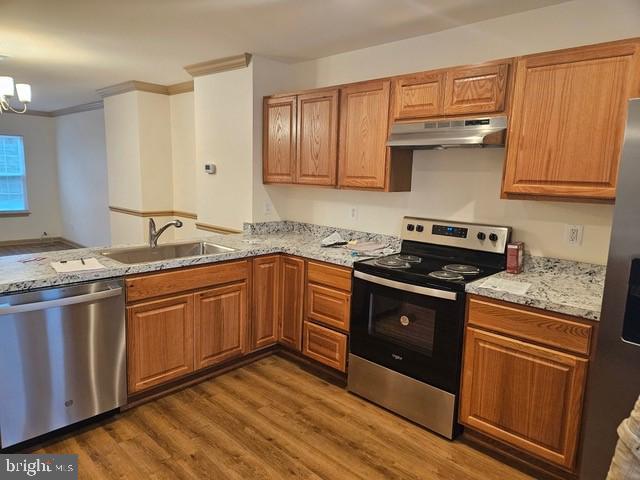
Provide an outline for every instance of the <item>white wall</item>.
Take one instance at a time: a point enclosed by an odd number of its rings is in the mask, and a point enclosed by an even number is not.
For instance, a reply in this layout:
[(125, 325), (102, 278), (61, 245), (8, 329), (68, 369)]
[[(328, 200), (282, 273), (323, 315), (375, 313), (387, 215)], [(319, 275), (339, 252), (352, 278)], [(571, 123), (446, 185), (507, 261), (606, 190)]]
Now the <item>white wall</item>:
[(45, 231), (51, 237), (61, 236), (62, 228), (58, 190), (58, 175), (56, 161), (56, 121), (52, 118), (20, 114), (1, 114), (0, 119), (0, 134), (15, 135), (22, 135), (24, 139), (25, 158), (27, 177), (28, 206), (31, 214), (28, 216), (0, 218), (0, 241), (39, 238)]
[(171, 120), (169, 96), (145, 92), (136, 92), (138, 104), (139, 138), (139, 158), (142, 177), (141, 181), (142, 195), (142, 210), (173, 210), (173, 177), (171, 131)]
[[(252, 64), (250, 67), (194, 78), (196, 181), (198, 222), (231, 228), (241, 229), (243, 222), (252, 220), (253, 174), (253, 83)], [(211, 175), (204, 172), (204, 166), (207, 162), (217, 164), (217, 174)]]
[[(600, 263), (606, 262), (613, 206), (605, 205), (499, 199), (504, 150), (460, 151), (419, 152), (414, 155), (413, 187), (410, 193), (378, 193), (291, 186), (267, 186), (266, 190), (280, 216), (288, 219), (395, 234), (399, 233), (401, 217), (408, 214), (455, 220), (500, 223), (514, 226), (516, 239), (525, 241), (529, 251), (535, 254)], [(640, 36), (640, 2), (633, 0), (606, 2), (594, 0), (578, 0), (554, 6), (503, 17), (427, 35), (293, 65), (297, 85), (303, 89), (462, 64), (471, 64), (499, 58), (636, 36)], [(564, 242), (564, 224), (584, 224), (584, 245), (570, 248)], [(358, 221), (348, 220), (350, 206), (358, 206)], [(265, 219), (259, 209), (254, 219)], [(272, 91), (286, 91), (289, 86)]]
[(142, 210), (142, 176), (140, 160), (139, 119), (138, 92), (134, 91), (105, 98), (104, 103), (105, 131), (108, 172), (109, 206)]
[(108, 206), (107, 164), (105, 139), (104, 112), (101, 109), (56, 117), (57, 131), (57, 150), (60, 199), (63, 237), (85, 246), (101, 246), (110, 244), (110, 222)]
[[(171, 132), (171, 143), (173, 182), (173, 210), (193, 214), (197, 213), (197, 197), (196, 180), (195, 137), (194, 92), (188, 92), (170, 96)], [(175, 230), (174, 239), (179, 240), (196, 236), (202, 232), (196, 231), (194, 219), (179, 217), (183, 224), (183, 228)]]

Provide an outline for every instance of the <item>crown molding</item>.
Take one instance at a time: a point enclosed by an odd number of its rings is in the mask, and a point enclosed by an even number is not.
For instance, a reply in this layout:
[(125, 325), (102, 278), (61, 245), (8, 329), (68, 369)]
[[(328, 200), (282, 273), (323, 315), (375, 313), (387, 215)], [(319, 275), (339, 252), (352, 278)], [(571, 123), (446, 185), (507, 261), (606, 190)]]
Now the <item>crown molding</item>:
[(168, 94), (173, 95), (191, 92), (195, 91), (194, 90), (194, 84), (193, 79), (189, 81), (183, 82), (167, 86)]
[(139, 91), (164, 95), (174, 95), (193, 91), (193, 80), (170, 85), (167, 86), (153, 83), (134, 80), (128, 81), (96, 90), (97, 94), (104, 98), (134, 91)]
[(185, 66), (184, 68), (188, 73), (194, 77), (243, 68), (248, 66), (252, 55), (248, 53), (243, 53), (243, 54), (207, 61)]
[(70, 107), (60, 109), (49, 112), (50, 116), (55, 117), (77, 113), (95, 110), (102, 109), (104, 105), (102, 100), (98, 100), (100, 101), (91, 102)]
[(4, 111), (1, 115), (7, 114), (16, 115), (28, 115), (30, 116), (49, 117), (49, 118), (53, 117), (52, 112), (50, 112), (35, 110), (27, 109), (27, 111), (23, 113), (17, 113), (10, 111)]
[(115, 85), (109, 86), (96, 90), (97, 94), (104, 98), (115, 95), (126, 93), (132, 91), (142, 91), (152, 93), (168, 95), (168, 86), (134, 80), (123, 82)]

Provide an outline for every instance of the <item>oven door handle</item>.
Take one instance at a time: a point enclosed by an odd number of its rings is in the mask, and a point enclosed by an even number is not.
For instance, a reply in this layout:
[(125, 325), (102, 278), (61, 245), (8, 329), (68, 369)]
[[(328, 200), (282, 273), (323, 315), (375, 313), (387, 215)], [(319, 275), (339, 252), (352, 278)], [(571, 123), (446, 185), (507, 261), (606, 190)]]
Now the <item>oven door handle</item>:
[(457, 299), (457, 293), (438, 289), (414, 285), (379, 277), (358, 271), (354, 271), (354, 277), (376, 284), (412, 293), (454, 301)]

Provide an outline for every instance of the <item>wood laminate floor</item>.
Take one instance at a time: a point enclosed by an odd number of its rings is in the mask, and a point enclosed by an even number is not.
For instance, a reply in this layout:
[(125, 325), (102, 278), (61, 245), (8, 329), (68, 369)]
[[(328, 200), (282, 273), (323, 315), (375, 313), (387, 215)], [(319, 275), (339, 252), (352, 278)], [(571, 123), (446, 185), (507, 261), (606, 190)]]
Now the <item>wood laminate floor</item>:
[(113, 418), (42, 447), (36, 453), (79, 453), (79, 471), (81, 479), (278, 479), (283, 478), (348, 480), (475, 479), (518, 480), (531, 478), (460, 442), (449, 442), (308, 373), (295, 364), (278, 356), (271, 356), (213, 379), (127, 411)]

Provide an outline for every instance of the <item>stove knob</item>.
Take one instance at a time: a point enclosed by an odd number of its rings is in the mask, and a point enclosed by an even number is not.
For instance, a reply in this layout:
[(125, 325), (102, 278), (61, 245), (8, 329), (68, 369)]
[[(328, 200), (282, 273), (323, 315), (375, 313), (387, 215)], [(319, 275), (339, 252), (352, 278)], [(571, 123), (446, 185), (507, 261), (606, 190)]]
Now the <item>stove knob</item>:
[(479, 240), (484, 241), (486, 238), (486, 234), (483, 232), (478, 232), (477, 237)]
[(409, 231), (414, 231), (415, 227), (413, 224), (408, 224), (406, 228)]
[(416, 231), (419, 232), (423, 232), (424, 230), (424, 226), (419, 224), (419, 225), (416, 226)]
[(497, 234), (493, 233), (492, 232), (489, 236), (489, 240), (493, 242), (495, 242), (499, 239), (498, 238)]

